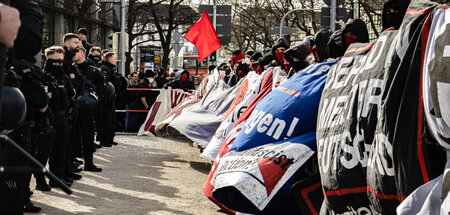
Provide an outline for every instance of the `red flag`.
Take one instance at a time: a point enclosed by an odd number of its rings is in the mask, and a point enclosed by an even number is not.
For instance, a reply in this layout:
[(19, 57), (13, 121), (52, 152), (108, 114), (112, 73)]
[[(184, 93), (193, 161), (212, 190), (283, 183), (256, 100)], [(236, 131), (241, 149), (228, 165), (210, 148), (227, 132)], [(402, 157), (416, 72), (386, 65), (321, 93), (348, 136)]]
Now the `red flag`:
[(199, 64), (207, 57), (212, 53), (221, 47), (221, 43), (213, 26), (208, 14), (205, 9), (200, 19), (191, 27), (185, 35), (184, 38), (196, 46), (199, 56)]

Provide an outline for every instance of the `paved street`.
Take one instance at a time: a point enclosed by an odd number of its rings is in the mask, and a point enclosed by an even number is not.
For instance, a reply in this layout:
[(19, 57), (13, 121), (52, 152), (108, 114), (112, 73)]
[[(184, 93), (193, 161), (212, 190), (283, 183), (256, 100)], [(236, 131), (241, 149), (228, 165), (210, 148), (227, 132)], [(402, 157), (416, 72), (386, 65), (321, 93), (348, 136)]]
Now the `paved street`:
[[(117, 136), (116, 140), (120, 145), (110, 148), (101, 148), (95, 155), (95, 161), (104, 171), (99, 173), (82, 172), (83, 178), (72, 186), (74, 193), (69, 196), (58, 189), (54, 189), (50, 192), (33, 191), (32, 201), (43, 209), (41, 214), (167, 214), (221, 214), (216, 206), (203, 195), (202, 188), (210, 168), (199, 155), (199, 151), (191, 146), (188, 141), (177, 141), (165, 138), (126, 136)], [(31, 188), (35, 187), (33, 179)]]

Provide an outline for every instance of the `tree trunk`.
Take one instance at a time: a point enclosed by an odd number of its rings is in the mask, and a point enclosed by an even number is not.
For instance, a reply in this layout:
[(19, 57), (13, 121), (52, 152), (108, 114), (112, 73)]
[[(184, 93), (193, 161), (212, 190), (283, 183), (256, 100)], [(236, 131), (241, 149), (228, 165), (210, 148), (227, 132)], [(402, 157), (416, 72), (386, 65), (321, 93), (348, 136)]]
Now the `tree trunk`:
[(163, 57), (161, 63), (161, 67), (164, 68), (168, 68), (169, 61), (170, 47), (170, 43), (169, 43), (165, 42), (167, 43), (162, 43), (163, 53)]

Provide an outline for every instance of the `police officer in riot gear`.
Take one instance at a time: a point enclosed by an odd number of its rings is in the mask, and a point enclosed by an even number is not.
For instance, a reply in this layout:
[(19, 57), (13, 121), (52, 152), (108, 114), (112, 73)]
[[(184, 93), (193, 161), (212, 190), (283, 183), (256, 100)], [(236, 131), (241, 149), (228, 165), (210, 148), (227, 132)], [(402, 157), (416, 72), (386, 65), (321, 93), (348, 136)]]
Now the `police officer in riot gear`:
[[(68, 131), (67, 112), (71, 99), (75, 96), (75, 92), (69, 79), (65, 74), (63, 68), (64, 49), (62, 47), (55, 46), (45, 49), (45, 55), (47, 59), (44, 68), (46, 73), (45, 84), (48, 90), (49, 104), (52, 114), (52, 125), (55, 129), (55, 135), (52, 143), (42, 143), (47, 141), (44, 135), (41, 139), (40, 149), (38, 151), (38, 156), (36, 156), (41, 163), (45, 166), (47, 152), (46, 146), (51, 145), (51, 150), (49, 162), (50, 170), (52, 172), (70, 186), (72, 182), (72, 179), (79, 179), (82, 177), (73, 173), (69, 174), (66, 174), (66, 159), (70, 159), (66, 155), (68, 140)], [(42, 174), (35, 174), (37, 184), (35, 189), (45, 191), (50, 190), (50, 187), (56, 187), (57, 185), (54, 181), (50, 181), (50, 186), (47, 185)]]
[(81, 140), (83, 148), (83, 153), (85, 165), (84, 168), (85, 171), (99, 172), (103, 170), (93, 163), (93, 145), (95, 128), (94, 130), (94, 116), (96, 104), (99, 98), (101, 99), (105, 95), (106, 85), (104, 77), (98, 69), (93, 66), (88, 64), (86, 60), (86, 50), (83, 48), (79, 48), (79, 52), (75, 55), (73, 59), (76, 63), (81, 74), (82, 80), (80, 95), (78, 99), (79, 113), (78, 119), (81, 132)]
[(92, 62), (94, 62), (96, 67), (99, 68), (100, 68), (102, 63), (101, 52), (101, 48), (97, 46), (93, 46), (89, 51), (88, 59), (92, 60)]
[[(10, 66), (14, 67), (17, 73), (22, 79), (20, 88), (26, 100), (27, 106), (27, 113), (25, 121), (19, 128), (8, 134), (15, 141), (24, 149), (31, 152), (32, 140), (32, 132), (37, 127), (36, 122), (36, 118), (41, 114), (46, 112), (48, 102), (47, 97), (41, 82), (42, 73), (39, 68), (34, 65), (36, 61), (34, 57), (42, 49), (42, 16), (38, 6), (35, 2), (28, 0), (16, 0), (10, 2), (10, 6), (16, 8), (20, 13), (20, 19), (22, 24), (19, 29), (17, 37), (14, 43), (14, 48), (9, 52), (10, 56)], [(0, 176), (0, 213), (16, 214), (24, 212), (38, 212), (42, 209), (33, 205), (30, 200), (30, 195), (29, 184), (31, 177), (31, 173), (5, 173)], [(1, 144), (0, 149), (1, 166), (20, 166), (24, 167), (29, 165), (21, 154), (5, 144)], [(1, 21), (9, 19), (8, 14), (0, 7), (1, 17)], [(5, 45), (10, 46), (13, 44), (6, 44)], [(10, 32), (1, 32), (2, 34)], [(1, 22), (4, 28), (3, 22)]]
[[(81, 79), (81, 75), (80, 75), (73, 58), (78, 51), (79, 48), (82, 47), (82, 43), (81, 43), (78, 35), (73, 33), (67, 33), (64, 37), (64, 51), (63, 69), (66, 74), (69, 78), (76, 92), (76, 97), (80, 96)], [(79, 171), (75, 165), (74, 167), (74, 161), (79, 163), (75, 156), (81, 156), (81, 150), (80, 133), (77, 127), (78, 109), (75, 102), (72, 102), (69, 108), (68, 114), (69, 136), (69, 141), (67, 149), (66, 156), (68, 157), (66, 165), (66, 170)], [(77, 100), (75, 98), (73, 101)]]
[[(114, 140), (115, 133), (116, 117), (115, 110), (116, 92), (112, 96), (107, 96), (100, 100), (97, 111), (97, 140), (100, 141), (100, 144), (105, 147), (110, 147), (117, 144)], [(116, 65), (117, 61), (115, 54), (111, 52), (104, 54), (104, 61), (101, 70), (107, 81), (112, 83), (116, 91), (121, 88), (122, 84), (115, 70)]]

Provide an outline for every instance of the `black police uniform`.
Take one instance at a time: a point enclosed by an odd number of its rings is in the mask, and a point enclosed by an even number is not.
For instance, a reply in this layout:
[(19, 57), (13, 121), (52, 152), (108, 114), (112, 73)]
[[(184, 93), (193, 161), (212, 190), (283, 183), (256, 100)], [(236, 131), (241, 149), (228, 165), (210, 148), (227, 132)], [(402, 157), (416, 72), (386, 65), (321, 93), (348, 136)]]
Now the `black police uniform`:
[[(48, 104), (47, 96), (41, 84), (41, 80), (37, 77), (41, 70), (33, 65), (36, 61), (34, 57), (42, 49), (42, 15), (38, 6), (33, 0), (9, 0), (10, 6), (16, 8), (20, 13), (21, 26), (14, 44), (14, 53), (10, 52), (17, 60), (13, 59), (12, 66), (16, 67), (19, 72), (22, 76), (22, 81), (21, 90), (24, 95), (27, 102), (27, 117), (25, 123), (18, 129), (9, 134), (20, 145), (26, 150), (30, 149), (32, 129), (35, 123), (33, 118), (39, 113), (38, 109), (43, 108)], [(3, 188), (8, 187), (9, 190), (2, 189), (0, 193), (0, 213), (19, 214), (24, 210), (24, 205), (26, 211), (36, 212), (41, 209), (33, 206), (29, 198), (29, 181), (32, 174), (8, 174), (1, 175), (0, 186)], [(27, 165), (24, 157), (15, 150), (2, 143), (1, 156), (2, 165), (13, 166), (20, 166)], [(13, 175), (15, 176), (8, 182), (15, 182), (8, 186), (4, 179)], [(2, 0), (3, 4), (6, 1)]]
[[(73, 161), (77, 155), (81, 157), (81, 147), (80, 132), (78, 128), (78, 110), (76, 102), (73, 102), (69, 106), (68, 115), (69, 139), (68, 146), (66, 152), (66, 157), (68, 157), (66, 165), (66, 170), (74, 169), (73, 165)], [(67, 49), (67, 47), (64, 47), (65, 52), (64, 54), (63, 69), (65, 73), (69, 78), (76, 93), (74, 101), (76, 101), (77, 96), (80, 96), (81, 84), (81, 75), (73, 59), (76, 53)]]
[[(67, 182), (71, 182), (67, 179), (66, 168), (67, 159), (71, 159), (65, 155), (67, 155), (68, 139), (69, 134), (67, 116), (67, 111), (71, 102), (71, 98), (76, 94), (69, 79), (65, 74), (63, 70), (63, 61), (48, 59), (45, 66), (46, 76), (46, 82), (49, 92), (51, 92), (52, 96), (49, 101), (49, 106), (53, 114), (52, 117), (52, 124), (55, 129), (55, 135), (49, 161), (50, 171), (60, 178)], [(51, 181), (49, 186), (56, 185), (56, 183)], [(37, 182), (39, 177), (37, 177)]]
[[(94, 125), (94, 117), (95, 109), (85, 108), (80, 106), (78, 120), (81, 133), (81, 140), (83, 148), (83, 153), (85, 164), (85, 170), (92, 171), (101, 171), (101, 169), (96, 167), (93, 162), (93, 146), (95, 130)], [(81, 94), (89, 93), (91, 94), (95, 92), (96, 96), (100, 99), (105, 96), (106, 87), (106, 83), (104, 78), (101, 72), (95, 67), (91, 65), (86, 61), (77, 65), (77, 66), (82, 75), (82, 83)]]
[[(115, 107), (116, 97), (116, 93), (110, 97), (105, 97), (101, 99), (98, 104), (97, 113), (97, 119), (96, 123), (97, 133), (97, 141), (100, 141), (101, 146), (109, 146), (114, 143), (115, 130), (116, 120)], [(108, 62), (104, 62), (101, 68), (101, 70), (107, 81), (111, 82), (114, 86), (116, 90), (121, 88), (122, 83), (114, 70), (114, 65)]]
[[(12, 64), (16, 68), (17, 72), (22, 79), (20, 88), (27, 102), (27, 113), (25, 121), (21, 127), (20, 127), (7, 135), (22, 147), (22, 148), (31, 153), (36, 148), (33, 141), (36, 131), (42, 126), (37, 124), (42, 115), (38, 110), (46, 107), (48, 103), (48, 99), (42, 84), (42, 73), (39, 68), (29, 61), (21, 59), (20, 60), (14, 59)], [(24, 205), (30, 203), (30, 191), (29, 186), (31, 173), (6, 173), (0, 176), (0, 186), (3, 191), (0, 194), (0, 213), (22, 212)], [(8, 166), (29, 166), (28, 161), (19, 152), (5, 144), (1, 144), (1, 165)], [(4, 191), (5, 186), (10, 187), (9, 191)]]
[(101, 56), (99, 55), (100, 56), (95, 56), (90, 54), (87, 59), (91, 60), (94, 63), (96, 67), (100, 68), (102, 64)]

